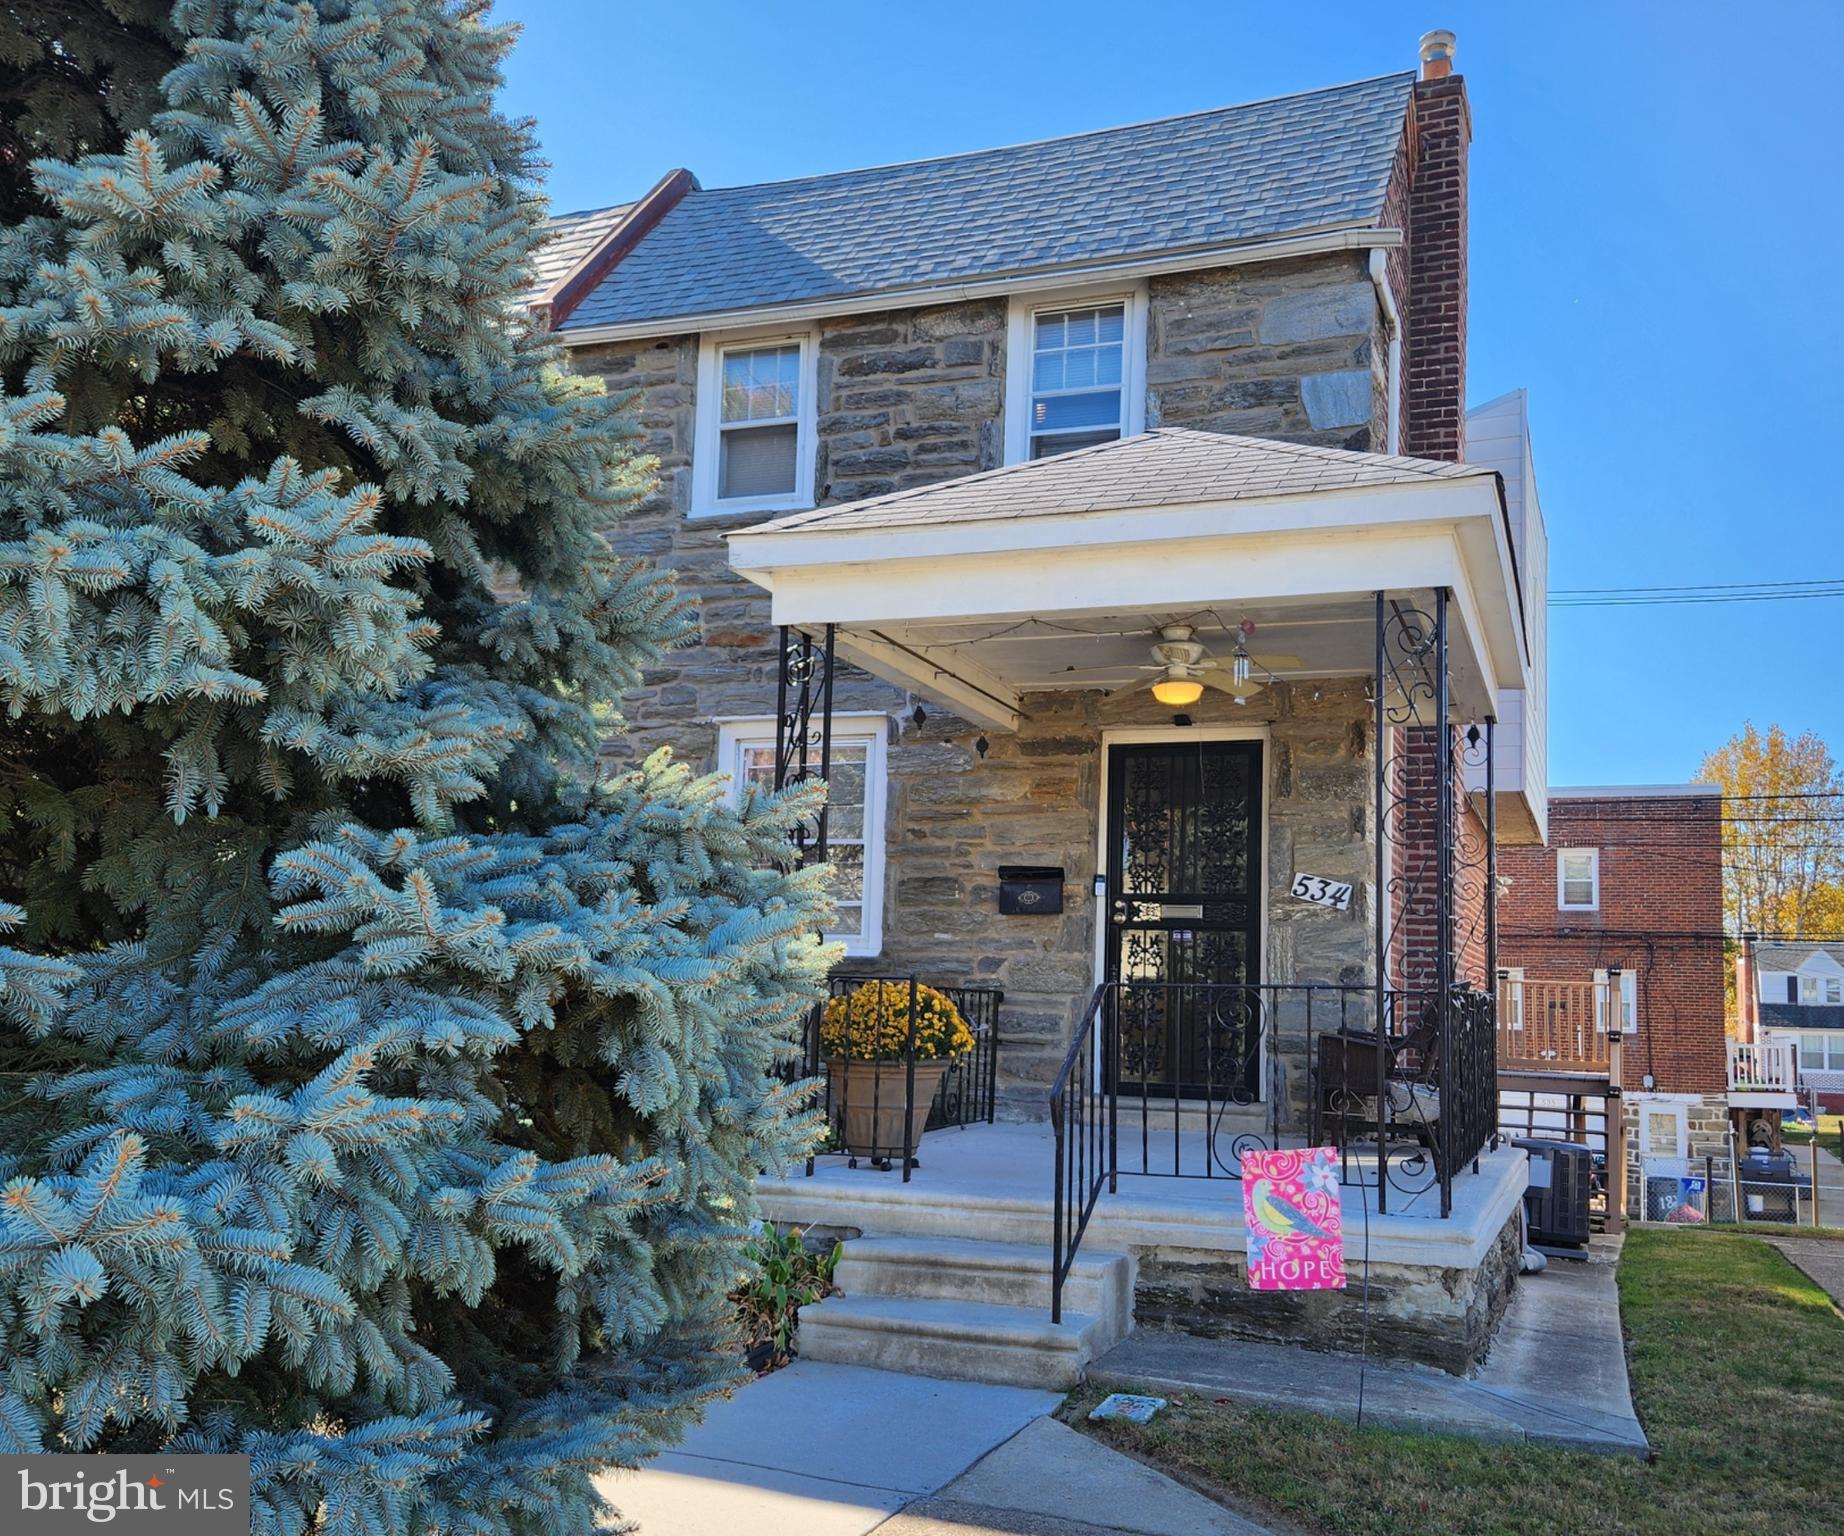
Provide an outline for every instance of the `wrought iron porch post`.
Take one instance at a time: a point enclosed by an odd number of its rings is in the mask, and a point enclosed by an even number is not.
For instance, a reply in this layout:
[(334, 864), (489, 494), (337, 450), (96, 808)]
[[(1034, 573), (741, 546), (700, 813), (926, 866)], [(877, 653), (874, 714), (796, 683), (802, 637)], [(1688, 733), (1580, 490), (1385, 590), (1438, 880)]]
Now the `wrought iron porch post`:
[[(808, 780), (816, 687), (819, 698), (819, 780), (829, 780), (830, 767), (834, 625), (825, 626), (823, 651), (816, 653), (811, 635), (784, 625), (779, 632), (773, 785), (776, 790)], [(804, 822), (793, 831), (796, 867), (826, 859), (829, 806), (823, 803), (810, 831)], [(818, 1078), (821, 1064), (820, 1025), (824, 1004), (815, 1004), (807, 1022), (804, 1057), (809, 1078)], [(805, 1164), (809, 1178), (815, 1170), (815, 1158), (810, 1151)], [(843, 1117), (843, 1099), (837, 1109)]]
[(1388, 754), (1386, 744), (1386, 593), (1379, 589), (1375, 595), (1375, 651), (1373, 764), (1375, 863), (1375, 1016), (1377, 1091), (1377, 1190), (1379, 1215), (1387, 1213), (1387, 1139), (1385, 1121), (1387, 1110), (1387, 1015), (1388, 943), (1389, 939), (1385, 795)]
[(1448, 672), (1448, 592), (1444, 587), (1435, 592), (1434, 735), (1436, 870), (1436, 967), (1439, 1076), (1444, 1107), (1438, 1118), (1442, 1217), (1450, 1216), (1452, 1207), (1453, 1095), (1452, 1053), (1454, 960), (1454, 836), (1453, 755), (1449, 721), (1450, 683)]
[[(818, 715), (818, 780), (828, 782), (831, 763), (833, 679), (835, 652), (835, 627), (829, 623), (824, 630), (823, 648), (816, 649), (812, 635), (783, 625), (780, 630), (774, 781), (776, 791), (811, 779), (816, 707)], [(799, 866), (826, 859), (829, 810), (824, 803), (810, 829), (804, 823), (795, 830), (796, 861)]]

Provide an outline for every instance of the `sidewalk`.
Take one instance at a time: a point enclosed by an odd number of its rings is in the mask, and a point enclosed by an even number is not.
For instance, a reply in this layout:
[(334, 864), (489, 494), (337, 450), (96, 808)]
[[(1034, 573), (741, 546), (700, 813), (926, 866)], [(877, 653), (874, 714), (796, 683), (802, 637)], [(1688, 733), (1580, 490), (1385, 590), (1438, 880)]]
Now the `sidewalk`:
[(796, 1362), (717, 1404), (683, 1444), (638, 1471), (604, 1473), (601, 1490), (642, 1536), (899, 1536), (980, 1536), (984, 1533), (1060, 1536), (1266, 1536), (1266, 1532), (1158, 1473), (1046, 1417), (1062, 1398), (1056, 1393), (908, 1376), (844, 1365)]
[[(1649, 1456), (1649, 1447), (1632, 1407), (1614, 1277), (1620, 1239), (1596, 1238), (1586, 1261), (1552, 1260), (1544, 1274), (1522, 1277), (1489, 1356), (1476, 1377), (1466, 1380), (1427, 1367), (1371, 1361), (1364, 1371), (1364, 1422), (1498, 1441), (1529, 1441), (1616, 1455)], [(1102, 1387), (1184, 1391), (1348, 1419), (1356, 1417), (1359, 1369), (1357, 1357), (1256, 1342), (1141, 1331), (1124, 1340), (1091, 1368), (1090, 1379)]]

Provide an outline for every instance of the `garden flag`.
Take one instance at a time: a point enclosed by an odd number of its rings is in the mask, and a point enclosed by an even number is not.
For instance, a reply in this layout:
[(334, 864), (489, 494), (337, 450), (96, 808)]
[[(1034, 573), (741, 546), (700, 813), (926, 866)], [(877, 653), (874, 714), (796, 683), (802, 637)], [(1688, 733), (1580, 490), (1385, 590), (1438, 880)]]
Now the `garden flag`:
[(1345, 1288), (1346, 1280), (1343, 1261), (1340, 1189), (1336, 1149), (1331, 1146), (1289, 1150), (1249, 1150), (1240, 1156), (1245, 1218), (1248, 1233), (1247, 1272), (1252, 1290), (1313, 1290)]

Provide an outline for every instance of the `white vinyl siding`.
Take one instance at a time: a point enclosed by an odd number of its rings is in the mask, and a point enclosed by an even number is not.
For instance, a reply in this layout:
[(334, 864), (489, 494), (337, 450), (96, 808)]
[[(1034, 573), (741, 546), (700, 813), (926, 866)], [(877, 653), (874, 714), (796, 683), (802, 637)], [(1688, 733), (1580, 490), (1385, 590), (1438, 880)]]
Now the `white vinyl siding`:
[(1591, 848), (1564, 848), (1557, 851), (1558, 909), (1565, 911), (1590, 911), (1599, 909), (1599, 850)]
[[(827, 859), (834, 871), (830, 886), (836, 914), (824, 937), (842, 943), (849, 956), (877, 955), (881, 947), (886, 803), (885, 718), (880, 716), (834, 717), (828, 783)], [(739, 803), (745, 786), (773, 789), (775, 770), (775, 721), (768, 718), (724, 722), (720, 730), (719, 767), (731, 777), (731, 803)]]

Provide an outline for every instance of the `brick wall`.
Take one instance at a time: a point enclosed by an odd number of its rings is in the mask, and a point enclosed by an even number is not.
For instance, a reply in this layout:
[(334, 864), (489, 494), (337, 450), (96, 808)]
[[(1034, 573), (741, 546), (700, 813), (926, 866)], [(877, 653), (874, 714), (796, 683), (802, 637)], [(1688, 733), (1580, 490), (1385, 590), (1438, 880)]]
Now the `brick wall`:
[(1412, 115), (1414, 169), (1408, 192), (1405, 399), (1402, 452), (1410, 455), (1454, 461), (1465, 458), (1465, 389), (1467, 356), (1468, 232), (1468, 150), (1471, 136), (1470, 113), (1462, 77), (1453, 75), (1416, 82)]
[[(1660, 1093), (1717, 1093), (1726, 1085), (1720, 798), (1711, 796), (1551, 797), (1549, 848), (1506, 847), (1500, 851), (1500, 965), (1522, 968), (1529, 979), (1588, 981), (1595, 971), (1616, 967), (1637, 974), (1638, 1030), (1625, 1043), (1624, 1070), (1628, 1088), (1639, 1090), (1647, 1073)], [(1570, 847), (1599, 848), (1601, 890), (1599, 911), (1559, 911), (1557, 897), (1557, 850)]]

